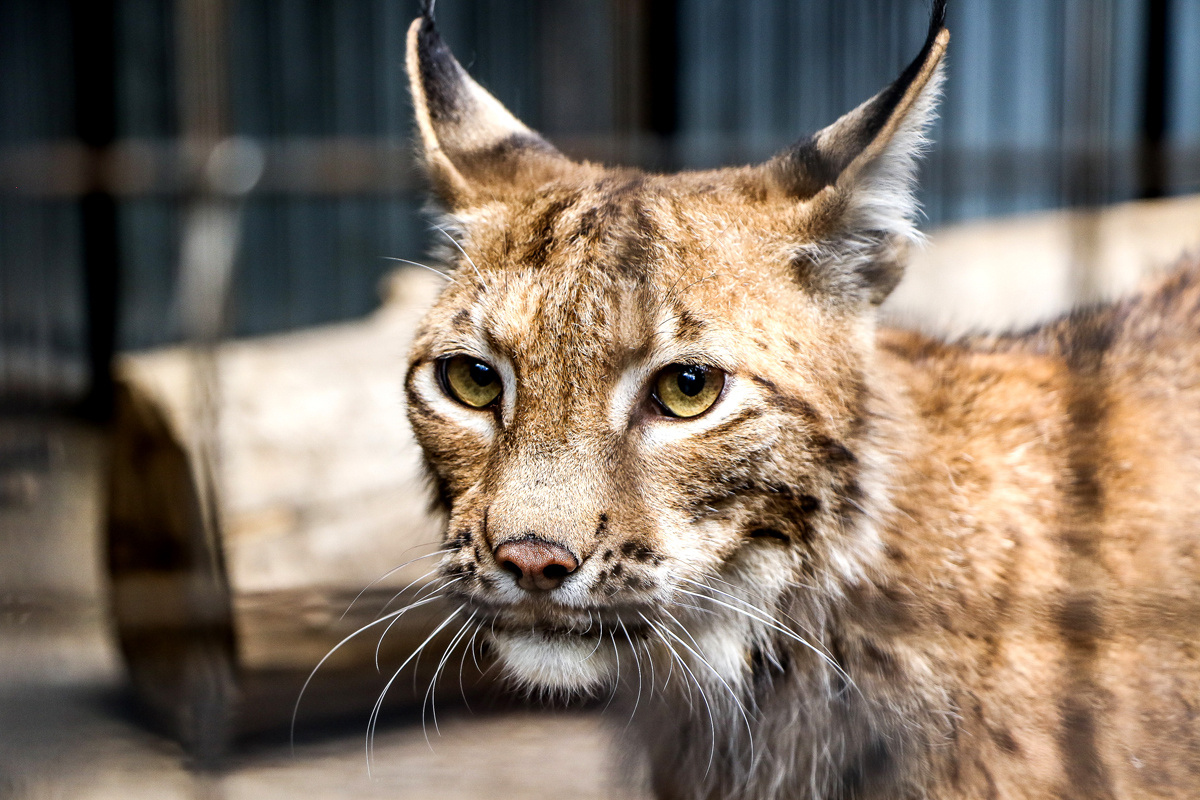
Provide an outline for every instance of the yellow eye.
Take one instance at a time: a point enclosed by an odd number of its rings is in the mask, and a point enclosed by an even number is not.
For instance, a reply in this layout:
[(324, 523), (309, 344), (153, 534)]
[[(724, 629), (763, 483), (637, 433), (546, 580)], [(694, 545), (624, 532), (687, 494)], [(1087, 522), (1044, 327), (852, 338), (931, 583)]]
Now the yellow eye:
[(492, 367), (484, 362), (469, 356), (457, 355), (439, 361), (441, 380), (445, 391), (461, 403), (474, 408), (482, 408), (488, 406), (501, 394), (502, 386), (498, 372)]
[(662, 370), (656, 378), (654, 386), (654, 398), (662, 409), (669, 415), (681, 418), (695, 417), (709, 409), (719, 396), (724, 385), (725, 375), (719, 370), (706, 366), (683, 364), (673, 364)]

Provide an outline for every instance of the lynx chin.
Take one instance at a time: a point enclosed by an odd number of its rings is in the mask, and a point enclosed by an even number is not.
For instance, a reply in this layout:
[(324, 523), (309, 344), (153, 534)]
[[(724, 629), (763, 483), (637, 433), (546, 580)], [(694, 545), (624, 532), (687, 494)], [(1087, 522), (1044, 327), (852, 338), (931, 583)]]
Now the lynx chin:
[(762, 164), (667, 176), (570, 160), (513, 116), (465, 72), (440, 39), (429, 4), (408, 31), (408, 68), (424, 162), (442, 209), (451, 279), (418, 331), (406, 377), (408, 412), (448, 525), (437, 585), (456, 602), (447, 630), (486, 638), (508, 676), (528, 692), (615, 694), (650, 760), (652, 788), (660, 798), (1129, 798), (1200, 797), (1200, 267), (1188, 263), (1132, 299), (1079, 311), (1018, 335), (940, 341), (876, 325), (877, 307), (902, 278), (905, 244), (915, 238), (914, 168), (936, 105), (949, 36), (939, 0), (922, 50), (894, 82), (840, 119)]

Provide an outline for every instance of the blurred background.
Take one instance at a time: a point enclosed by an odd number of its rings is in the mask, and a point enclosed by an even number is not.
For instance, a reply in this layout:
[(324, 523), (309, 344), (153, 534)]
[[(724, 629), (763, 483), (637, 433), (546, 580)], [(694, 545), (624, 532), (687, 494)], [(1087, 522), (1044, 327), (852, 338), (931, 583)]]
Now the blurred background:
[[(0, 17), (0, 390), (5, 401), (69, 403), (85, 392), (89, 374), (109, 348), (146, 348), (180, 339), (179, 266), (182, 220), (211, 140), (248, 136), (263, 151), (266, 169), (247, 203), (232, 292), (229, 333), (253, 335), (357, 317), (377, 305), (379, 278), (393, 268), (385, 256), (420, 260), (427, 246), (423, 186), (410, 157), (411, 118), (403, 67), (404, 30), (417, 9), (416, 0), (221, 0), (118, 0), (87, 2), (3, 0)], [(760, 159), (835, 118), (891, 81), (920, 44), (928, 10), (921, 0), (459, 0), (440, 4), (443, 35), (467, 67), (521, 118), (571, 153), (665, 170)], [(1185, 193), (1200, 188), (1200, 1), (1187, 0), (962, 0), (951, 3), (950, 80), (920, 184), (929, 226), (1001, 214)]]
[[(422, 261), (433, 239), (412, 151), (403, 39), (417, 0), (0, 0), (0, 796), (268, 796), (269, 787), (352, 787), (356, 796), (426, 791), (464, 780), (455, 765), (472, 756), (473, 724), (509, 744), (501, 766), (519, 787), (523, 765), (564, 740), (588, 755), (563, 779), (578, 796), (603, 796), (603, 739), (588, 715), (555, 717), (555, 722), (500, 715), (461, 722), (459, 738), (440, 743), (431, 756), (418, 729), (401, 722), (392, 727), (391, 772), (365, 785), (359, 736), (365, 716), (314, 730), (327, 733), (291, 762), (274, 743), (237, 751), (223, 732), (219, 774), (190, 772), (186, 753), (143, 728), (114, 642), (120, 626), (111, 615), (114, 362), (119, 384), (159, 385), (174, 352), (194, 381), (220, 397), (208, 405), (172, 400), (174, 389), (155, 395), (190, 462), (187, 490), (219, 510), (204, 517), (194, 546), (217, 551), (209, 570), (224, 592), (250, 594), (236, 576), (269, 562), (260, 500), (230, 500), (231, 469), (248, 483), (263, 474), (253, 459), (238, 467), (239, 450), (255, 435), (257, 418), (247, 411), (244, 424), (225, 424), (239, 409), (278, 392), (281, 404), (302, 394), (301, 383), (263, 387), (264, 363), (320, 364), (326, 382), (355, 382), (363, 373), (339, 373), (337, 348), (316, 356), (314, 341), (287, 332), (367, 318), (386, 298), (398, 306), (419, 307), (427, 291), (403, 278), (389, 279), (399, 262)], [(1054, 307), (1098, 294), (1095, 278), (1114, 218), (1091, 209), (1127, 201), (1142, 238), (1155, 238), (1164, 258), (1200, 244), (1200, 213), (1187, 195), (1200, 191), (1200, 0), (951, 0), (948, 23), (952, 33), (945, 98), (922, 174), (923, 228), (979, 231), (995, 216), (1007, 242), (1046, 242), (1038, 220), (1069, 219)], [(668, 171), (763, 159), (803, 135), (825, 125), (888, 83), (920, 47), (929, 14), (924, 0), (441, 0), (439, 26), (461, 63), (519, 117), (571, 155)], [(270, 529), (298, 555), (287, 581), (254, 586), (255, 593), (298, 588), (314, 564), (338, 552), (350, 595), (387, 566), (344, 555), (372, 538), (358, 533), (402, 524), (391, 518), (318, 531), (310, 512)], [(363, 368), (379, 380), (379, 414), (399, 418), (402, 348)], [(419, 508), (403, 429), (380, 451), (367, 430), (360, 444), (375, 456), (404, 451), (406, 473), (377, 491)], [(343, 444), (331, 433), (304, 458), (363, 462), (363, 450), (329, 455)], [(345, 328), (343, 345), (352, 354), (395, 329)], [(250, 507), (257, 514), (255, 551), (229, 545)], [(332, 479), (311, 471), (276, 495), (306, 494)], [(945, 284), (937, 270), (914, 276), (912, 286)], [(270, 446), (276, 462), (295, 429), (281, 432)], [(106, 778), (70, 778), (107, 764)], [(328, 495), (331, 509), (358, 489)]]

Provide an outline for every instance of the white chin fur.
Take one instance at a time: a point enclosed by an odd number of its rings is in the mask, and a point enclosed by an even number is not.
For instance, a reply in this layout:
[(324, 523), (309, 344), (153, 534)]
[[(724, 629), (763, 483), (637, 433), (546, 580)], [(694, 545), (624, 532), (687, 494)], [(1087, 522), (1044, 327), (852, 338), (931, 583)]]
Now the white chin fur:
[(611, 646), (597, 645), (596, 641), (585, 638), (550, 636), (532, 632), (497, 632), (494, 636), (496, 651), (508, 675), (533, 688), (566, 693), (586, 693), (594, 691), (612, 680), (615, 674), (615, 655)]

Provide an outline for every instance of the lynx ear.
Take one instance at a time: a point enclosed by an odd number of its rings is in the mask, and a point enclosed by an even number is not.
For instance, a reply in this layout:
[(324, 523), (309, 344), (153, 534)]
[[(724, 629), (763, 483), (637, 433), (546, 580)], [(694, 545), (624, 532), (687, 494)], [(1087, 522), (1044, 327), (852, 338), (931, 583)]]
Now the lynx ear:
[(494, 197), (523, 184), (544, 182), (573, 164), (542, 138), (514, 117), (505, 107), (467, 74), (442, 40), (433, 21), (433, 0), (424, 0), (421, 15), (410, 25), (407, 42), (407, 66), (416, 118), (422, 142), (425, 162), (435, 190), (451, 208), (465, 206), (479, 196)]
[(797, 263), (827, 284), (832, 282), (844, 291), (857, 286), (875, 303), (883, 302), (902, 276), (904, 243), (919, 238), (913, 222), (919, 208), (913, 195), (916, 163), (925, 143), (925, 131), (934, 118), (942, 79), (941, 62), (950, 36), (944, 25), (946, 0), (935, 0), (927, 39), (920, 53), (893, 83), (831, 125), (786, 150), (764, 165), (771, 184), (789, 194), (809, 200), (810, 228), (815, 241), (803, 248)]

